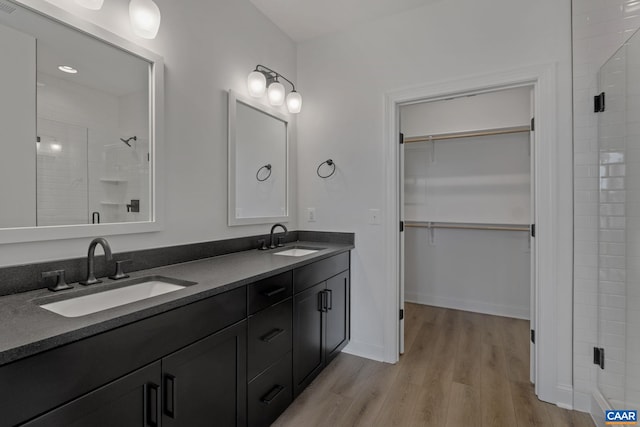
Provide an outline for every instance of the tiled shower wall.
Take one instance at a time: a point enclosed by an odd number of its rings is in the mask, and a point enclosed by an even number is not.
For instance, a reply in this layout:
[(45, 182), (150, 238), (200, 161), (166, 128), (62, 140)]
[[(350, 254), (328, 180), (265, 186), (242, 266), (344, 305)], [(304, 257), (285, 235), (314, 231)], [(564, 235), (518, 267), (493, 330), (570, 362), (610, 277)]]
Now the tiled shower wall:
[(598, 168), (597, 117), (593, 112), (593, 96), (598, 92), (597, 71), (606, 61), (640, 25), (640, 2), (636, 0), (572, 0), (573, 34), (574, 114), (574, 255), (574, 373), (575, 409), (590, 410), (591, 392), (597, 381), (597, 370), (592, 361), (592, 348), (597, 344), (598, 262)]
[(625, 300), (627, 284), (626, 256), (627, 250), (627, 194), (629, 189), (626, 177), (627, 171), (628, 153), (625, 135), (627, 79), (626, 50), (621, 49), (600, 69), (599, 90), (606, 90), (606, 111), (598, 114), (599, 186), (599, 231), (598, 268), (599, 279), (598, 288), (598, 345), (605, 348), (605, 369), (597, 369), (597, 388), (614, 408), (625, 408), (626, 334), (626, 304)]

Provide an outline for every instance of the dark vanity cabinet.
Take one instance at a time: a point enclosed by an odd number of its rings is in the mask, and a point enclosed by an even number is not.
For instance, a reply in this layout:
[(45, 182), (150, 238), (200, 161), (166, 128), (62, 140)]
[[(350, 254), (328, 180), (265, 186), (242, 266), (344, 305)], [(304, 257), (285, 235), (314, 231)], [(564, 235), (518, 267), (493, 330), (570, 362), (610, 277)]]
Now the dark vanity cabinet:
[(168, 427), (177, 426), (195, 427), (216, 425), (223, 426), (246, 426), (246, 412), (244, 407), (246, 392), (246, 322), (243, 321), (218, 333), (214, 334), (162, 359), (162, 426)]
[(350, 321), (350, 294), (349, 253), (344, 253), (294, 270), (293, 372), (294, 388), (294, 396), (298, 395), (346, 345), (349, 339)]
[[(165, 398), (163, 370), (174, 377), (174, 416), (182, 416), (180, 404), (186, 409), (190, 404), (183, 402), (193, 397), (192, 391), (202, 383), (192, 383), (190, 375), (202, 376), (211, 380), (207, 389), (207, 396), (224, 396), (224, 409), (234, 411), (236, 423), (230, 425), (246, 426), (246, 287), (241, 287), (150, 317), (109, 330), (0, 367), (0, 426), (14, 426), (32, 420), (34, 425), (52, 427), (107, 425), (138, 425), (147, 426), (160, 425), (163, 415), (154, 420), (156, 395), (160, 400), (157, 406), (162, 413), (167, 412)], [(218, 403), (208, 399), (207, 412), (198, 414), (205, 418), (216, 417)], [(111, 416), (117, 417), (123, 412), (122, 419), (132, 419), (131, 423), (99, 424)], [(216, 376), (221, 363), (226, 375), (236, 375), (233, 384), (225, 376), (223, 382)], [(158, 365), (157, 373), (149, 374)], [(194, 405), (205, 406), (199, 400)], [(139, 425), (135, 419), (144, 421)], [(135, 372), (144, 372), (138, 377)]]
[(349, 253), (346, 252), (168, 311), (94, 335), (0, 367), (0, 427), (20, 425), (33, 427), (190, 426), (268, 426), (289, 406), (294, 398), (346, 344), (349, 338)]
[(248, 362), (247, 366), (248, 378), (248, 426), (269, 426), (287, 407), (293, 400), (292, 375), (292, 295), (293, 287), (291, 271), (255, 283), (248, 286), (248, 310), (250, 314), (248, 320)]
[(26, 427), (53, 427), (57, 426), (76, 427), (151, 426), (157, 426), (160, 416), (160, 376), (161, 368), (160, 363), (156, 362), (70, 402), (39, 417), (25, 424)]
[(225, 426), (246, 426), (245, 398), (246, 394), (246, 322), (242, 321), (165, 357), (160, 360), (84, 395), (25, 424), (29, 427), (59, 427), (168, 426), (187, 426), (192, 427), (216, 425)]

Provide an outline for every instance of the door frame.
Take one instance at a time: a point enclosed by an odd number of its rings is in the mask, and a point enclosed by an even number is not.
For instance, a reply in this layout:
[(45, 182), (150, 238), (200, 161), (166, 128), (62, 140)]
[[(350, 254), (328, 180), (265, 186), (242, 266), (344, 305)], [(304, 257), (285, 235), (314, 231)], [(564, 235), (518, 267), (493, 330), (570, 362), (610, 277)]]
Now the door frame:
[(557, 317), (556, 291), (557, 285), (557, 238), (558, 215), (556, 211), (557, 189), (559, 185), (556, 160), (558, 147), (556, 109), (556, 64), (522, 68), (506, 72), (443, 82), (385, 93), (384, 131), (386, 187), (386, 231), (387, 289), (385, 309), (384, 351), (385, 361), (395, 363), (398, 359), (400, 321), (399, 317), (400, 289), (400, 214), (399, 167), (400, 145), (398, 140), (400, 131), (399, 109), (401, 105), (459, 96), (463, 94), (480, 93), (525, 86), (533, 87), (535, 103), (534, 113), (536, 124), (534, 158), (534, 168), (536, 212), (532, 222), (536, 224), (536, 297), (534, 318), (536, 322), (535, 389), (539, 399), (558, 404), (557, 363), (558, 358), (556, 321)]

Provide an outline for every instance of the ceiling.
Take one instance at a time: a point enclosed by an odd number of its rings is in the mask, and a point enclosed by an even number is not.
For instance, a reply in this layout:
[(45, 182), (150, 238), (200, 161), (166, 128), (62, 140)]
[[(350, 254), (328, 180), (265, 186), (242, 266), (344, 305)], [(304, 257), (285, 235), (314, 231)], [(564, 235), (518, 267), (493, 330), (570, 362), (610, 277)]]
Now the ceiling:
[[(149, 63), (141, 58), (50, 19), (19, 6), (11, 4), (14, 11), (0, 14), (0, 25), (4, 25), (33, 36), (37, 41), (37, 75), (44, 74), (76, 84), (96, 89), (117, 97), (148, 89)], [(67, 65), (77, 69), (77, 74), (62, 73), (57, 67), (61, 65)], [(0, 6), (8, 4), (0, 1)]]
[(300, 42), (331, 33), (344, 30), (354, 25), (412, 9), (444, 0), (301, 0), (249, 0), (273, 22), (295, 41)]

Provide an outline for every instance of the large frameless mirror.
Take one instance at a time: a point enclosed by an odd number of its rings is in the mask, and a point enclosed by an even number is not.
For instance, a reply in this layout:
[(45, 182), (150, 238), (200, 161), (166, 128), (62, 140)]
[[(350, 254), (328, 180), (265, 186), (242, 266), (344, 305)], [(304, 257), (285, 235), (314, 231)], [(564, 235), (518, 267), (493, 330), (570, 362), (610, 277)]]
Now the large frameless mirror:
[(229, 90), (229, 163), (228, 167), (229, 189), (229, 225), (261, 224), (288, 220), (288, 120), (284, 115), (268, 107), (258, 104)]
[(158, 228), (155, 194), (156, 150), (159, 145), (157, 127), (162, 85), (162, 60), (155, 55), (40, 1), (0, 1), (0, 54), (3, 59), (0, 75), (0, 139), (3, 153), (0, 157), (0, 242), (10, 242), (146, 231)]

